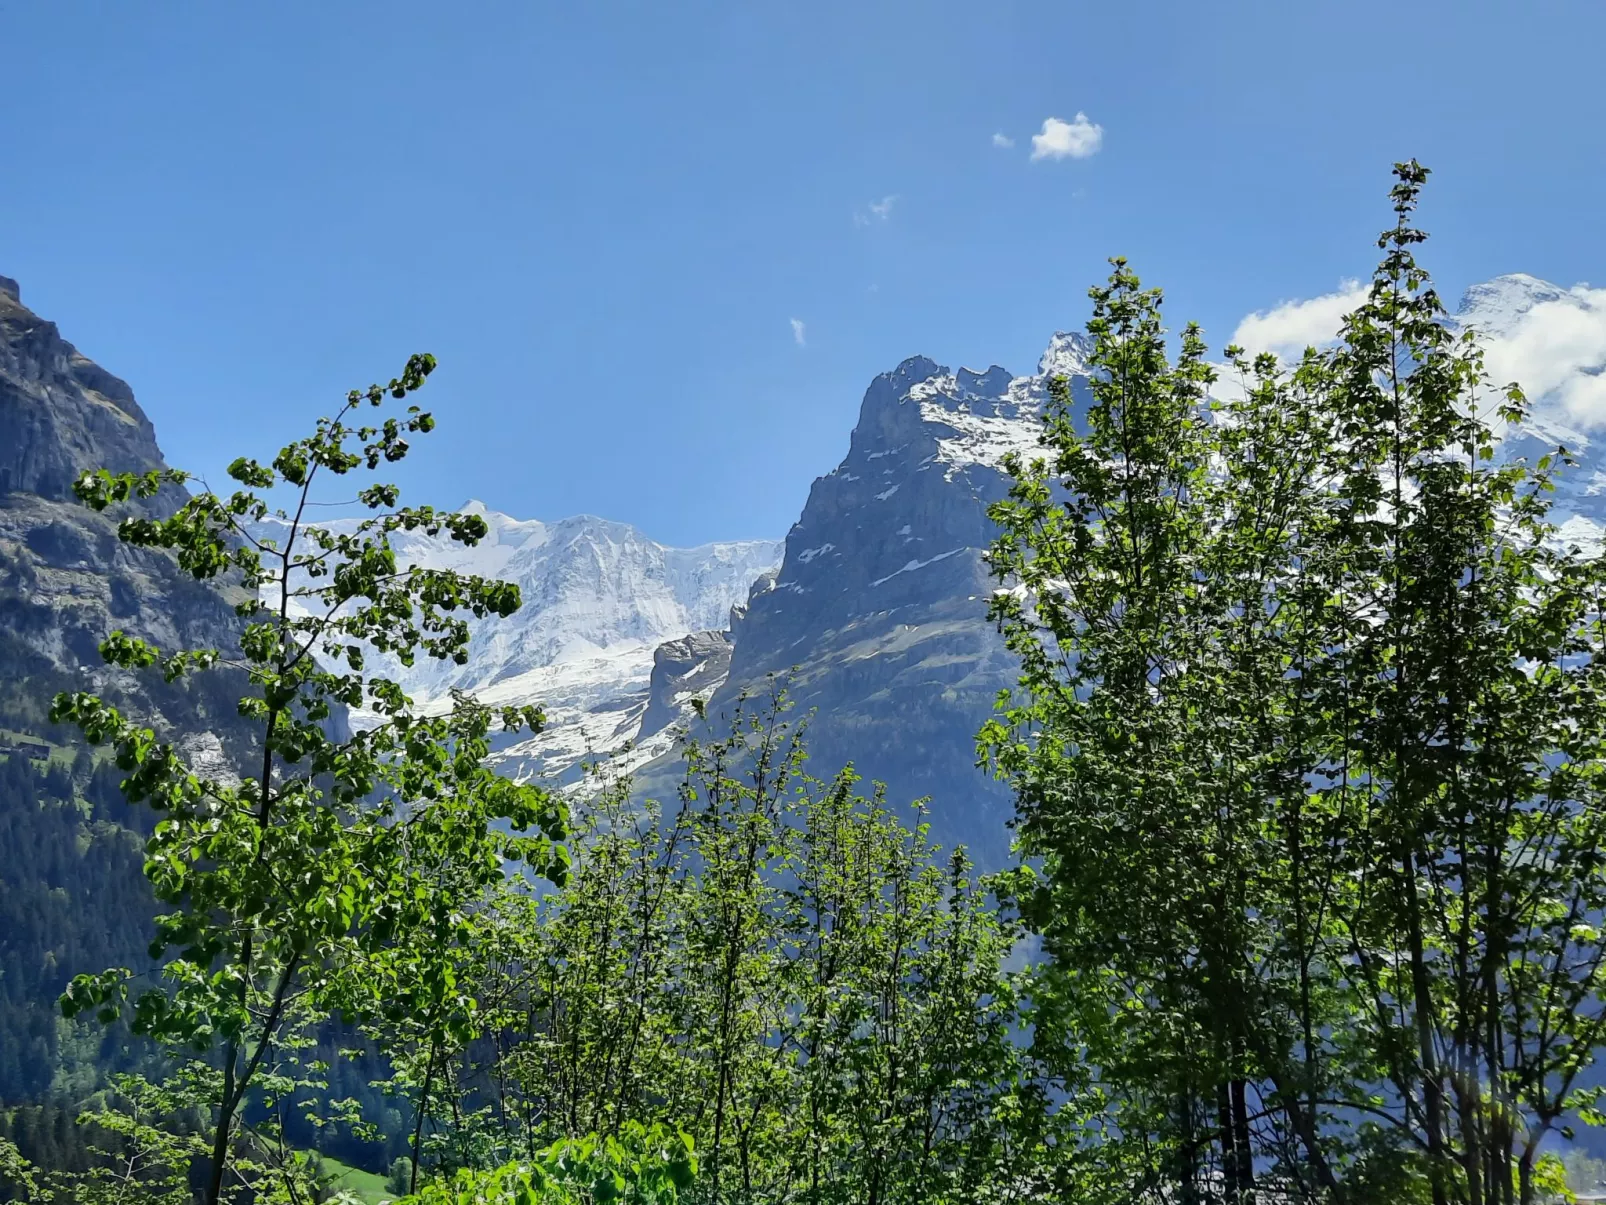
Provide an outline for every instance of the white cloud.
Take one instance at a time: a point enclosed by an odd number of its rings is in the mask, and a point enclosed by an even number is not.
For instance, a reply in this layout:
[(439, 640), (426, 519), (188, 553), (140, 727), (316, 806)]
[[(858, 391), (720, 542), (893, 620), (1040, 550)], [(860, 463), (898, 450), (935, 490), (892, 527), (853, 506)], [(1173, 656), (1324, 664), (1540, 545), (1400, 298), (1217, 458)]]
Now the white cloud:
[(1344, 316), (1365, 301), (1369, 285), (1350, 280), (1341, 282), (1338, 291), (1305, 300), (1285, 301), (1268, 310), (1250, 314), (1239, 323), (1230, 342), (1239, 345), (1250, 359), (1262, 351), (1271, 351), (1283, 360), (1297, 360), (1308, 346), (1320, 346), (1336, 341)]
[(1070, 123), (1053, 116), (1044, 120), (1041, 132), (1032, 136), (1032, 152), (1030, 158), (1034, 161), (1041, 159), (1087, 158), (1102, 148), (1103, 127), (1090, 121), (1084, 113), (1079, 111)]
[[(1606, 289), (1578, 286), (1565, 291), (1527, 277), (1506, 277), (1482, 287), (1486, 295), (1465, 318), (1469, 325), (1482, 330), (1486, 370), (1497, 386), (1514, 380), (1522, 387), (1540, 419), (1561, 422), (1584, 431), (1606, 427)], [(1289, 301), (1243, 318), (1231, 339), (1250, 355), (1269, 350), (1287, 362), (1298, 358), (1307, 346), (1324, 346), (1336, 340), (1343, 317), (1366, 299), (1368, 284), (1348, 280), (1335, 292), (1305, 300)], [(1215, 392), (1224, 399), (1237, 391), (1231, 370), (1220, 365), (1223, 373)], [(1542, 299), (1530, 305), (1535, 292)]]
[(991, 138), (992, 145), (996, 147), (1005, 148), (1012, 148), (1015, 144), (1015, 140), (1001, 132), (995, 132)]
[(806, 330), (805, 323), (801, 320), (797, 318), (790, 318), (790, 324), (795, 344), (801, 347), (806, 345)]
[(1485, 365), (1497, 385), (1515, 380), (1540, 412), (1559, 413), (1567, 422), (1587, 430), (1606, 426), (1606, 290), (1577, 286), (1560, 297), (1535, 304), (1501, 332), (1485, 338)]
[(885, 196), (879, 201), (869, 203), (866, 208), (855, 212), (854, 221), (856, 226), (865, 227), (878, 222), (885, 222), (889, 219), (893, 208), (899, 197), (894, 194)]
[[(1287, 364), (1297, 361), (1309, 346), (1321, 347), (1336, 342), (1344, 316), (1365, 300), (1369, 286), (1353, 280), (1344, 280), (1335, 292), (1303, 300), (1284, 301), (1268, 310), (1252, 313), (1241, 320), (1228, 343), (1238, 345), (1251, 361), (1261, 352), (1270, 351)], [(1223, 401), (1242, 400), (1248, 384), (1231, 364), (1216, 363), (1218, 377), (1211, 394)]]

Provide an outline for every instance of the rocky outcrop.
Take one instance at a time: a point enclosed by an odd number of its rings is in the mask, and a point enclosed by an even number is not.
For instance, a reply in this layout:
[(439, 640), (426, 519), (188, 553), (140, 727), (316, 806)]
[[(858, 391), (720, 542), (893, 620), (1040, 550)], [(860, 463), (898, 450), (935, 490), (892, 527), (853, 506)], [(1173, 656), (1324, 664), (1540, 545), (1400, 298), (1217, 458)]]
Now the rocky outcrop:
[(6, 279), (0, 290), (0, 494), (30, 494), (53, 501), (69, 501), (73, 478), (86, 467), (107, 467), (117, 471), (149, 469), (162, 463), (153, 428), (126, 383), (93, 363), (62, 338), (55, 324), (39, 318), (22, 304), (16, 282)]
[[(100, 690), (165, 733), (216, 730), (234, 746), (244, 740), (234, 708), (242, 684), (223, 675), (202, 675), (190, 684), (169, 687), (156, 675), (111, 674), (100, 662), (96, 645), (116, 627), (166, 647), (233, 647), (240, 628), (227, 587), (195, 581), (164, 554), (129, 549), (116, 538), (117, 516), (96, 514), (77, 502), (70, 487), (78, 473), (95, 468), (142, 472), (164, 466), (151, 424), (126, 384), (82, 355), (49, 323), (24, 306), (14, 280), (0, 283), (0, 727), (44, 734), (50, 698), (60, 689)], [(151, 514), (170, 510), (183, 496), (176, 486), (139, 505)]]
[(693, 699), (705, 701), (725, 682), (731, 669), (732, 648), (729, 633), (722, 631), (702, 631), (660, 645), (654, 652), (647, 706), (642, 718), (638, 740), (645, 742), (688, 720), (694, 713), (691, 709)]

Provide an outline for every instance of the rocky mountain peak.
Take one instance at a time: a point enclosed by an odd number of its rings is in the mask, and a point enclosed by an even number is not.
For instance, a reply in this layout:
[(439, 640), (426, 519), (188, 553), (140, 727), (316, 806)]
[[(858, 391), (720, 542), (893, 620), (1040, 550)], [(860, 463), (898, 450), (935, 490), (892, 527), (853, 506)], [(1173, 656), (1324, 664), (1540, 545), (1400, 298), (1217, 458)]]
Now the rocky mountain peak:
[(802, 514), (787, 536), (781, 569), (756, 581), (745, 605), (733, 610), (730, 676), (707, 707), (715, 722), (733, 709), (741, 691), (763, 696), (771, 673), (783, 677), (800, 709), (813, 712), (811, 746), (825, 774), (851, 759), (865, 775), (885, 780), (900, 799), (933, 793), (933, 817), (945, 840), (966, 840), (986, 865), (1001, 861), (1006, 845), (1004, 792), (971, 764), (975, 731), (1017, 671), (984, 613), (992, 581), (981, 555), (996, 536), (987, 508), (1008, 491), (1005, 454), (1036, 450), (1050, 377), (1071, 376), (1073, 393), (1085, 398), (1088, 346), (1085, 335), (1056, 333), (1033, 375), (1015, 376), (1002, 367), (953, 370), (925, 357), (912, 357), (869, 383), (844, 461), (815, 481)]
[[(77, 501), (70, 486), (82, 471), (98, 468), (142, 472), (164, 467), (153, 429), (125, 382), (83, 356), (48, 322), (22, 304), (16, 283), (7, 277), (0, 291), (0, 679), (25, 684), (42, 700), (58, 689), (98, 689), (163, 732), (216, 728), (229, 741), (240, 726), (231, 703), (221, 716), (205, 710), (218, 699), (154, 686), (139, 675), (107, 670), (97, 651), (98, 642), (116, 627), (165, 648), (233, 646), (240, 627), (225, 583), (196, 581), (165, 553), (128, 547), (117, 536), (118, 515), (95, 513)], [(0, 727), (28, 731), (41, 712), (29, 709), (26, 690), (0, 701)], [(185, 496), (178, 486), (135, 504), (153, 515), (168, 512)]]
[(93, 362), (62, 338), (55, 323), (44, 320), (22, 304), (16, 282), (7, 278), (0, 292), (0, 494), (25, 493), (56, 500), (71, 500), (71, 482), (85, 469), (107, 467), (117, 471), (147, 471), (163, 464), (152, 426), (126, 383)]
[(1088, 374), (1088, 362), (1093, 350), (1092, 338), (1084, 332), (1070, 332), (1060, 331), (1055, 333), (1040, 360), (1038, 369), (1039, 375), (1045, 377), (1064, 376), (1069, 377), (1084, 376)]

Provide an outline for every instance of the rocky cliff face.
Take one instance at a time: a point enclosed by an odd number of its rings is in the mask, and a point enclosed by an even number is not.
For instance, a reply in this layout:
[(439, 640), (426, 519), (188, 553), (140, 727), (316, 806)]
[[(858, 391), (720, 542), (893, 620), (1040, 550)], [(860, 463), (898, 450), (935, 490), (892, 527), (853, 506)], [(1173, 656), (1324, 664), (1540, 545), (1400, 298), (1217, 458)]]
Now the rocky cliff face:
[[(74, 742), (75, 735), (48, 723), (49, 702), (58, 691), (93, 690), (179, 746), (194, 767), (222, 775), (252, 760), (252, 735), (235, 713), (246, 683), (229, 673), (205, 673), (182, 685), (164, 684), (157, 673), (112, 673), (101, 663), (96, 646), (115, 627), (168, 647), (233, 647), (239, 626), (226, 592), (193, 580), (163, 554), (130, 550), (116, 539), (117, 516), (96, 514), (73, 499), (70, 483), (85, 468), (147, 471), (163, 465), (151, 425), (124, 383), (87, 359), (22, 304), (16, 283), (0, 277), (0, 744), (25, 747), (0, 766), (0, 914), (0, 1097), (19, 1102), (64, 1090), (76, 1092), (95, 1074), (94, 1053), (66, 1044), (56, 1001), (72, 975), (117, 966), (145, 968), (154, 902), (143, 874), (140, 831), (148, 829), (150, 814), (122, 804), (115, 767), (69, 775), (70, 756), (54, 750), (49, 774), (24, 762), (33, 749)], [(175, 489), (141, 505), (157, 514), (182, 497)]]
[[(152, 426), (125, 383), (83, 356), (49, 323), (22, 304), (17, 283), (0, 277), (0, 727), (43, 733), (50, 697), (59, 689), (103, 690), (163, 731), (234, 730), (236, 688), (217, 676), (190, 686), (168, 687), (156, 676), (111, 674), (102, 666), (95, 646), (112, 628), (120, 628), (169, 648), (184, 646), (230, 647), (239, 629), (227, 592), (193, 580), (164, 555), (129, 549), (116, 540), (116, 516), (95, 514), (75, 501), (71, 481), (86, 468), (145, 471), (163, 466)], [(181, 495), (169, 490), (142, 505), (153, 514), (173, 506)]]
[(1036, 447), (1050, 376), (1068, 375), (1075, 393), (1086, 390), (1083, 336), (1058, 334), (1032, 375), (1017, 378), (1002, 368), (953, 371), (925, 358), (912, 358), (871, 382), (844, 461), (814, 484), (800, 519), (789, 532), (779, 573), (759, 581), (731, 623), (733, 653), (728, 680), (707, 707), (715, 722), (734, 708), (739, 692), (762, 693), (772, 677), (786, 681), (800, 714), (811, 714), (811, 751), (817, 771), (828, 773), (849, 760), (867, 777), (885, 781), (896, 800), (930, 796), (933, 829), (941, 841), (965, 843), (986, 866), (1000, 865), (1008, 854), (1009, 793), (975, 766), (975, 733), (1016, 677), (1015, 662), (985, 618), (986, 601), (994, 585), (981, 558), (995, 534), (986, 509), (1008, 491), (1001, 459), (1012, 449), (1029, 455)]
[(637, 737), (639, 744), (659, 740), (677, 725), (686, 724), (696, 714), (691, 707), (693, 700), (705, 702), (728, 679), (733, 651), (728, 631), (701, 631), (661, 645), (655, 651), (645, 708)]
[(39, 318), (21, 303), (19, 286), (7, 278), (0, 278), (0, 433), (0, 494), (29, 494), (55, 501), (71, 501), (71, 482), (82, 468), (104, 466), (117, 471), (151, 468), (162, 463), (152, 425), (137, 404), (128, 385), (89, 360), (61, 337), (55, 324)]

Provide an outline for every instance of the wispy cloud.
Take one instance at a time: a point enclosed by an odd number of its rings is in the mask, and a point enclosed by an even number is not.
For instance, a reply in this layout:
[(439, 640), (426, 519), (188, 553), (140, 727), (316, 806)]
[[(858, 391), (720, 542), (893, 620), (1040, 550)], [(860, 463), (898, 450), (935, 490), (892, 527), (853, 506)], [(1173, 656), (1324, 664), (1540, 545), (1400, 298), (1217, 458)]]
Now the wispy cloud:
[(991, 138), (992, 145), (1001, 148), (1012, 148), (1015, 144), (1015, 140), (1001, 132), (995, 132)]
[(794, 317), (789, 320), (794, 340), (797, 346), (801, 347), (806, 345), (806, 327), (803, 321)]
[(880, 222), (888, 221), (895, 204), (899, 198), (897, 194), (885, 196), (878, 201), (869, 203), (865, 208), (855, 212), (854, 217), (855, 226), (865, 227)]
[(1078, 111), (1070, 122), (1054, 116), (1044, 120), (1041, 132), (1032, 136), (1031, 160), (1072, 158), (1081, 159), (1095, 154), (1102, 147), (1103, 127), (1089, 120), (1085, 113)]

